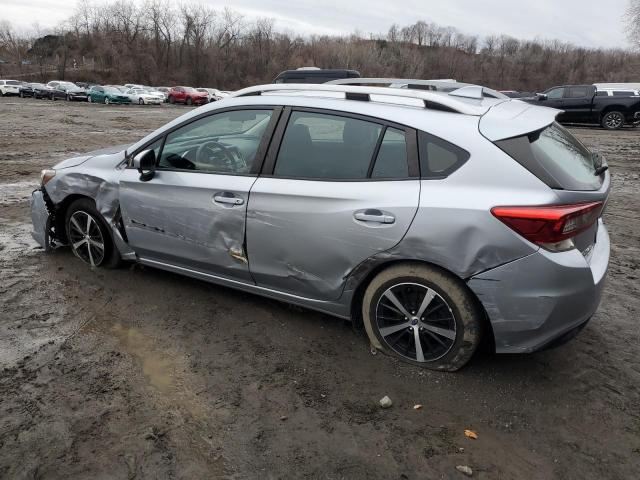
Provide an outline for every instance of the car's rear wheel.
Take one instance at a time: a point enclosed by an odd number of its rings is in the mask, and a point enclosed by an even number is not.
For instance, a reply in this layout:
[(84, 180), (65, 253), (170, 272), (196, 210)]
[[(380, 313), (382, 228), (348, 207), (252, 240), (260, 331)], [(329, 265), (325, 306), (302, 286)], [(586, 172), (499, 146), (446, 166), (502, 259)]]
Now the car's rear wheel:
[(106, 223), (95, 207), (93, 201), (85, 198), (77, 200), (70, 205), (66, 215), (66, 231), (68, 240), (74, 254), (84, 262), (93, 267), (116, 267), (120, 261), (120, 257), (113, 243)]
[(437, 268), (419, 264), (400, 264), (384, 270), (375, 277), (366, 289), (363, 300), (363, 320), (370, 342), (374, 347), (412, 364), (436, 370), (454, 371), (464, 366), (470, 359), (480, 343), (483, 325), (481, 312), (472, 294), (461, 280)]
[(618, 111), (611, 111), (604, 114), (601, 124), (603, 128), (610, 130), (614, 130), (619, 129), (623, 127), (625, 122), (625, 117), (623, 113)]
[(193, 101), (191, 97), (188, 97), (186, 100), (186, 104), (189, 106), (191, 106), (193, 103)]

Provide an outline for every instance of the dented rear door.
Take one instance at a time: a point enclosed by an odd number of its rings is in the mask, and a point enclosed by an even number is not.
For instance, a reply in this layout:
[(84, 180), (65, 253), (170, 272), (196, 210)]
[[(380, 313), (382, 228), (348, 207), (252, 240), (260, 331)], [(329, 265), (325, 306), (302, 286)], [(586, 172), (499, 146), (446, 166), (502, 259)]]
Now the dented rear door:
[(347, 277), (359, 264), (374, 255), (392, 248), (402, 240), (413, 220), (419, 204), (420, 184), (414, 130), (378, 119), (345, 113), (314, 109), (294, 109), (285, 112), (269, 151), (263, 173), (252, 187), (247, 216), (247, 251), (251, 274), (259, 286), (319, 300), (335, 300), (340, 297)]

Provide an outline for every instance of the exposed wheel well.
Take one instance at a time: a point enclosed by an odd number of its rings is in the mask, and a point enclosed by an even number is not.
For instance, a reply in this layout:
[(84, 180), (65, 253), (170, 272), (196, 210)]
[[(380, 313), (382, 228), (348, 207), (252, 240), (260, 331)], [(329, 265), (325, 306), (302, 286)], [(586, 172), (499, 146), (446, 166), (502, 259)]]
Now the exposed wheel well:
[(79, 199), (88, 199), (96, 204), (94, 199), (85, 195), (75, 194), (71, 194), (63, 199), (63, 200), (54, 207), (54, 223), (56, 235), (61, 242), (67, 243), (68, 241), (66, 233), (65, 220), (66, 214), (68, 209), (73, 202)]
[(626, 113), (627, 107), (620, 105), (610, 105), (606, 107), (605, 107), (601, 113), (601, 118), (608, 113), (612, 111), (618, 111), (626, 115)]
[(430, 262), (417, 260), (390, 260), (376, 266), (369, 271), (359, 283), (355, 290), (351, 303), (351, 317), (353, 324), (359, 328), (363, 328), (362, 309), (362, 303), (365, 291), (375, 276), (384, 270), (399, 264), (420, 264), (427, 265), (436, 269), (440, 270), (444, 273), (456, 279), (470, 292), (482, 314), (486, 335), (482, 342), (482, 348), (495, 352), (495, 344), (494, 335), (490, 319), (484, 307), (473, 290), (470, 289), (464, 280), (450, 271), (436, 264)]

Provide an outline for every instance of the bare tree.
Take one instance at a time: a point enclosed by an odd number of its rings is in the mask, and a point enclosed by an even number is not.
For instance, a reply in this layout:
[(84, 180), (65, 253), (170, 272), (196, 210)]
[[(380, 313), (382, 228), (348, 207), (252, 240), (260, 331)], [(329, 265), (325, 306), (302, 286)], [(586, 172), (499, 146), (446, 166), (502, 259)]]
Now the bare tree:
[(626, 11), (626, 21), (628, 38), (634, 44), (635, 48), (640, 49), (640, 0), (629, 0), (629, 4)]

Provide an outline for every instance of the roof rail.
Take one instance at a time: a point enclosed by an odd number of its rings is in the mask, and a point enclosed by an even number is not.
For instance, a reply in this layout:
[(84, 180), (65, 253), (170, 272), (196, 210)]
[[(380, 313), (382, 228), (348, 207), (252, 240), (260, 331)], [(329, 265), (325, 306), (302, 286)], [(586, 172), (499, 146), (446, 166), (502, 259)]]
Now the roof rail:
[[(483, 115), (496, 102), (491, 99), (478, 98), (467, 95), (449, 95), (442, 92), (408, 89), (330, 84), (269, 84), (249, 87), (235, 92), (230, 97), (239, 97), (272, 94), (292, 95), (297, 93), (308, 96), (325, 96), (336, 98), (333, 94), (344, 94), (344, 100), (371, 101), (396, 104), (406, 106), (421, 106), (428, 109), (479, 116)], [(419, 101), (414, 103), (408, 103), (411, 99)]]
[[(478, 86), (473, 84), (458, 82), (452, 79), (433, 79), (429, 80), (419, 79), (395, 78), (348, 78), (346, 79), (340, 79), (327, 82), (327, 84), (342, 85), (377, 85), (394, 88), (422, 90), (441, 91), (450, 93), (463, 87)], [(496, 98), (509, 98), (502, 93), (486, 87), (482, 87), (483, 97)]]

